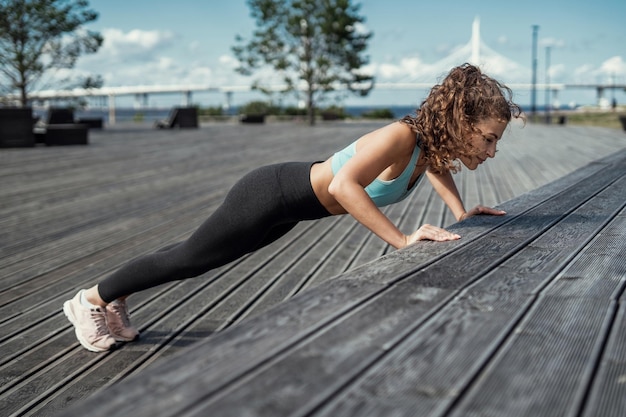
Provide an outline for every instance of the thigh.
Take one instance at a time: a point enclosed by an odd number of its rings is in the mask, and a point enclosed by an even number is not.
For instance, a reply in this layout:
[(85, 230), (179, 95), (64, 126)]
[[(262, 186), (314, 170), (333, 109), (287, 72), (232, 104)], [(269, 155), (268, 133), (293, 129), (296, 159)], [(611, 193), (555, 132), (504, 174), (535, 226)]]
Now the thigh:
[[(285, 222), (283, 205), (280, 196), (280, 188), (273, 170), (268, 167), (263, 167), (246, 175), (231, 188), (224, 201), (209, 218), (205, 220), (184, 244), (186, 252), (191, 250), (195, 256), (224, 257), (231, 259), (240, 256), (264, 245), (264, 241), (273, 229)], [(281, 236), (286, 232), (275, 231)]]
[(289, 232), (296, 226), (298, 222), (293, 222), (289, 223), (282, 224), (275, 226), (267, 233), (265, 237), (254, 250), (256, 250), (266, 246), (272, 243)]

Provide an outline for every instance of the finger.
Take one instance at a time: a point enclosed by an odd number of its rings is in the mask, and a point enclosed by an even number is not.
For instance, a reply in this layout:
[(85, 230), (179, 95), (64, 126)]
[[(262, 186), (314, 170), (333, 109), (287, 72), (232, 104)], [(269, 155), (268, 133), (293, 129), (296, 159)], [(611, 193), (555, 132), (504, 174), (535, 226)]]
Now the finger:
[(482, 207), (481, 213), (483, 214), (496, 215), (502, 215), (506, 214), (506, 211), (488, 207)]
[(418, 230), (416, 238), (418, 240), (425, 240), (442, 241), (455, 240), (460, 239), (460, 235), (453, 233), (441, 228), (435, 226), (425, 225)]
[(479, 214), (496, 215), (503, 215), (507, 213), (505, 211), (489, 207), (483, 206), (476, 206), (475, 208), (470, 211), (473, 215)]

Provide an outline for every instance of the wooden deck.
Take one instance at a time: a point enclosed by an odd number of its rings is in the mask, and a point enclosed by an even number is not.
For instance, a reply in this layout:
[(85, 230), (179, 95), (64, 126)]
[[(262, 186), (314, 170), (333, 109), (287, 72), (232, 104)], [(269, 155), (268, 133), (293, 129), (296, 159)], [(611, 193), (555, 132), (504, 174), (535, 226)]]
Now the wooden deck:
[[(230, 185), (250, 168), (277, 161), (322, 159), (379, 123), (326, 123), (313, 128), (297, 124), (252, 126), (211, 124), (196, 130), (159, 131), (131, 126), (90, 132), (90, 146), (0, 150), (0, 408), (6, 416), (47, 415), (243, 416), (248, 415), (433, 415), (471, 416), (530, 415), (623, 416), (626, 408), (625, 265), (626, 136), (622, 131), (566, 126), (512, 126), (496, 158), (474, 172), (462, 171), (457, 180), (467, 204), (500, 204), (510, 213), (504, 217), (477, 217), (453, 226), (464, 238), (448, 243), (423, 242), (401, 251), (393, 251), (347, 216), (300, 224), (291, 234), (259, 252), (196, 279), (164, 285), (131, 297), (133, 320), (143, 333), (140, 340), (103, 355), (87, 352), (78, 345), (60, 306), (80, 288), (91, 285), (129, 259), (186, 237), (219, 203)], [(455, 223), (425, 181), (409, 200), (386, 209), (389, 216), (407, 232), (424, 223), (447, 225)]]

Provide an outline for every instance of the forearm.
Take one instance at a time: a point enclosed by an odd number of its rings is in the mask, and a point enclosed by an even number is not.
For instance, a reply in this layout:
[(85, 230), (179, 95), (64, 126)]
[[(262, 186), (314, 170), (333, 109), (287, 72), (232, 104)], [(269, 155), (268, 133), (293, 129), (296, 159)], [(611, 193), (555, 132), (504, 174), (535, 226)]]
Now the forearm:
[(503, 211), (480, 205), (473, 208), (468, 212), (465, 208), (451, 174), (449, 173), (440, 175), (428, 172), (428, 177), (431, 183), (439, 195), (441, 197), (452, 212), (458, 222), (472, 216), (480, 214), (495, 215), (502, 215), (506, 213)]
[(451, 211), (457, 221), (462, 220), (463, 216), (466, 212), (463, 202), (450, 172), (443, 174), (435, 174), (427, 170), (427, 175), (434, 189)]
[(342, 190), (335, 190), (333, 195), (339, 204), (353, 217), (360, 223), (384, 241), (397, 249), (406, 246), (406, 235), (401, 232), (380, 210), (374, 203), (362, 187), (356, 186), (353, 187), (347, 186), (340, 189)]

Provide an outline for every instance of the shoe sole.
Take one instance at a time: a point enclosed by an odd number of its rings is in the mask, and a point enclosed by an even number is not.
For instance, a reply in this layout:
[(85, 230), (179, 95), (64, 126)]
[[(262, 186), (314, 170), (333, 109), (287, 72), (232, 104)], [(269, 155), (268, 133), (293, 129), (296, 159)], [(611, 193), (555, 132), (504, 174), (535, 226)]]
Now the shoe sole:
[(70, 322), (74, 327), (76, 337), (82, 346), (86, 349), (93, 352), (104, 352), (115, 349), (115, 345), (112, 345), (109, 349), (100, 348), (91, 344), (85, 339), (82, 336), (78, 330), (77, 321), (70, 306), (71, 300), (69, 300), (63, 303), (63, 311), (65, 315)]
[(118, 342), (131, 342), (135, 341), (140, 338), (138, 337), (140, 336), (139, 334), (133, 338), (126, 338), (119, 336), (115, 335), (111, 333), (111, 336)]

